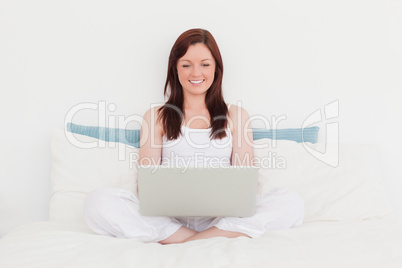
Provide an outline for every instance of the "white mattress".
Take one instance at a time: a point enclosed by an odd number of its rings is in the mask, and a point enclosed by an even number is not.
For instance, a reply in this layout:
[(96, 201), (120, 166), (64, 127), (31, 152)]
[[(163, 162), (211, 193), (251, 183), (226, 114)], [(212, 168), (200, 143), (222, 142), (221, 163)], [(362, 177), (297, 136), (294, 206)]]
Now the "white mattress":
[[(310, 154), (302, 143), (277, 142), (275, 147), (269, 139), (255, 141), (255, 156), (259, 159), (264, 159), (272, 153), (286, 160), (286, 170), (260, 166), (259, 187), (261, 192), (277, 187), (292, 188), (302, 197), (306, 207), (306, 213), (303, 226), (295, 229), (268, 232), (258, 239), (240, 238), (233, 239), (214, 238), (173, 245), (162, 245), (155, 243), (144, 244), (135, 240), (111, 238), (94, 234), (85, 225), (82, 214), (83, 202), (89, 192), (100, 187), (114, 187), (135, 191), (137, 187), (135, 165), (131, 165), (129, 155), (138, 155), (138, 149), (118, 146), (113, 144), (88, 150), (75, 146), (66, 139), (64, 131), (56, 130), (52, 132), (52, 186), (50, 202), (50, 221), (33, 223), (21, 226), (0, 239), (0, 268), (17, 267), (97, 267), (228, 267), (309, 267), (365, 267), (402, 267), (402, 222), (392, 219), (393, 213), (382, 184), (375, 146), (367, 145), (339, 144), (339, 165), (335, 168)], [(84, 142), (94, 142), (93, 138), (83, 136)]]
[(0, 240), (0, 267), (98, 267), (258, 267), (378, 267), (402, 267), (402, 222), (390, 219), (361, 221), (335, 221), (306, 223), (301, 227), (293, 229), (269, 232), (257, 239), (241, 238), (232, 239), (222, 238), (216, 238), (194, 241), (182, 244), (162, 245), (155, 243), (147, 244), (128, 239), (119, 239), (97, 235), (88, 230), (81, 222), (38, 222), (25, 225), (14, 230)]

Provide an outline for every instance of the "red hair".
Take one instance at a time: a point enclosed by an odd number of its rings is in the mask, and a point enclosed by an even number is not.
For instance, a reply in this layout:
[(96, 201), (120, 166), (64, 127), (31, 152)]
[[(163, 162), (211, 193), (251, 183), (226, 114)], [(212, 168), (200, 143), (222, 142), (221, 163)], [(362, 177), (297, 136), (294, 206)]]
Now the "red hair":
[(222, 90), (223, 64), (220, 52), (217, 44), (213, 36), (209, 31), (202, 29), (190, 29), (181, 34), (173, 45), (169, 56), (167, 77), (164, 89), (164, 95), (166, 96), (170, 93), (169, 98), (165, 104), (158, 109), (159, 114), (158, 119), (161, 120), (164, 132), (169, 140), (178, 138), (181, 131), (184, 97), (183, 90), (178, 78), (177, 67), (178, 60), (185, 55), (190, 45), (201, 43), (207, 46), (215, 60), (215, 73), (214, 80), (205, 97), (205, 102), (211, 118), (211, 138), (222, 138), (226, 136), (227, 118), (228, 109), (224, 100)]

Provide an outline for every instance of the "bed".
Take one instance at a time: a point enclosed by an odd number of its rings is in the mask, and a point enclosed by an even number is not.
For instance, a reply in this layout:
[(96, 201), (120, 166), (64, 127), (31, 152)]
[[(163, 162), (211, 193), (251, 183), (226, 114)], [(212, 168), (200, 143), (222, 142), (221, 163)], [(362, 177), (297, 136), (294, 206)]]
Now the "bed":
[(92, 190), (102, 187), (120, 187), (136, 193), (136, 161), (139, 149), (124, 142), (105, 140), (87, 135), (75, 134), (59, 129), (52, 129), (52, 165), (49, 221), (29, 223), (14, 229), (0, 240), (0, 267), (283, 267), (402, 267), (402, 222), (396, 218), (383, 186), (376, 147), (369, 144), (337, 144), (337, 166), (331, 166), (324, 157), (320, 159), (320, 154), (313, 155), (310, 151), (321, 152), (323, 144), (290, 140), (275, 140), (267, 138), (260, 138), (254, 141), (254, 150), (259, 168), (259, 191), (263, 192), (276, 187), (288, 187), (299, 193), (306, 205), (306, 213), (303, 225), (297, 228), (267, 232), (261, 238), (251, 239), (242, 237), (234, 239), (218, 238), (194, 241), (182, 244), (162, 245), (155, 243), (144, 243), (131, 239), (120, 239), (98, 235), (89, 230), (82, 218), (82, 205), (86, 195)]

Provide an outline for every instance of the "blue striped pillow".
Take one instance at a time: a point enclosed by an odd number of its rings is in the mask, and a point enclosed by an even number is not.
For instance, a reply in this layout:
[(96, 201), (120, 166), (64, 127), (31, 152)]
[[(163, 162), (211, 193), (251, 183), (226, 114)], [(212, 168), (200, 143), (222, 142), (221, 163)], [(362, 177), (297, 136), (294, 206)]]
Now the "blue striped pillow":
[[(67, 131), (74, 133), (88, 136), (102, 140), (112, 142), (119, 142), (139, 148), (140, 146), (140, 129), (128, 129), (108, 128), (96, 126), (91, 126), (79, 125), (71, 123), (67, 123)], [(312, 126), (314, 127), (300, 128), (276, 129), (275, 130), (259, 128), (253, 128), (253, 139), (256, 140), (266, 138), (277, 140), (288, 140), (298, 142), (307, 142), (316, 143), (318, 139), (319, 126)]]

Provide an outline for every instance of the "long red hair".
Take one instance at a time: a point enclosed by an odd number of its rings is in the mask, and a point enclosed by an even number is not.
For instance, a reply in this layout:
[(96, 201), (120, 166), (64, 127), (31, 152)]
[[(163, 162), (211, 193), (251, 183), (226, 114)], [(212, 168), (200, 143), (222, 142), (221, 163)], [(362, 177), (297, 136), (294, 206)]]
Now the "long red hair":
[(177, 139), (181, 133), (181, 127), (183, 119), (183, 107), (184, 99), (183, 90), (178, 78), (177, 67), (178, 60), (185, 55), (190, 45), (201, 43), (207, 46), (214, 58), (216, 64), (214, 80), (205, 97), (205, 102), (211, 118), (211, 130), (210, 137), (214, 139), (218, 138), (220, 139), (226, 136), (225, 130), (228, 122), (227, 117), (228, 110), (225, 102), (223, 98), (222, 88), (223, 68), (223, 64), (220, 52), (217, 44), (213, 36), (209, 31), (202, 29), (190, 29), (181, 34), (173, 45), (169, 56), (167, 77), (164, 89), (164, 94), (166, 97), (170, 93), (169, 98), (165, 104), (158, 109), (159, 114), (157, 119), (161, 120), (164, 132), (168, 140)]

